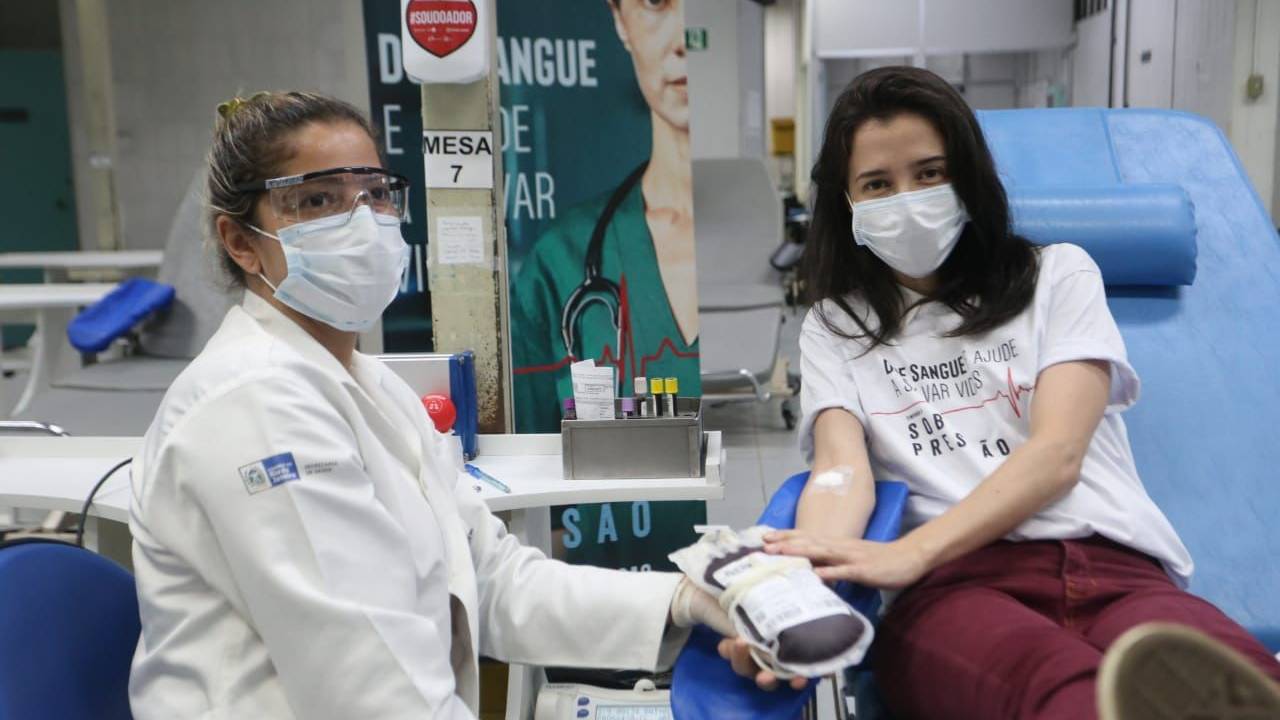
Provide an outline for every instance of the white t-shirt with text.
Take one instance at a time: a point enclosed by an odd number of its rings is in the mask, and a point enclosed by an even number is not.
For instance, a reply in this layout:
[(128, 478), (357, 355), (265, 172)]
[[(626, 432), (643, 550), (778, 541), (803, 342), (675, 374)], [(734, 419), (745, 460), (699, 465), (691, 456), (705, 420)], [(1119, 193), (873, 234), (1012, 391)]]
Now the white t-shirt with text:
[[(1097, 359), (1112, 366), (1109, 404), (1084, 458), (1079, 483), (1066, 495), (1038, 512), (1005, 537), (1010, 540), (1071, 539), (1097, 534), (1158, 559), (1178, 584), (1185, 587), (1193, 570), (1192, 559), (1169, 522), (1146, 493), (1135, 466), (1121, 412), (1137, 401), (1141, 383), (1128, 361), (1124, 343), (1107, 306), (1101, 274), (1085, 250), (1064, 243), (1040, 249), (1040, 269), (1034, 299), (1021, 314), (996, 329), (974, 336), (944, 337), (959, 324), (959, 316), (940, 303), (926, 303), (909, 309), (899, 336), (865, 353), (865, 344), (832, 333), (812, 309), (806, 318), (801, 332), (803, 421), (800, 436), (806, 459), (813, 460), (813, 422), (824, 409), (844, 408), (862, 423), (875, 478), (905, 482), (911, 490), (903, 520), (904, 533), (940, 515), (971, 492), (1030, 436), (1029, 411), (1039, 373), (1052, 364)], [(829, 300), (822, 306), (828, 318), (849, 335), (861, 334), (853, 320)], [(849, 306), (866, 319), (872, 314), (866, 303), (850, 297)], [(903, 288), (908, 305), (921, 296)]]

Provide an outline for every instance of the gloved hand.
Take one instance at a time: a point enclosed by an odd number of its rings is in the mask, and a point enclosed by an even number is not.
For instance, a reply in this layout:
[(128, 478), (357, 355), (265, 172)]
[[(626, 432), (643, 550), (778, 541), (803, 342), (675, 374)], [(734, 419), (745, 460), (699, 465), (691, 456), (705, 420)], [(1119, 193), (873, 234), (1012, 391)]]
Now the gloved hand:
[(762, 525), (738, 532), (722, 527), (706, 532), (698, 542), (669, 555), (688, 581), (705, 592), (726, 610), (740, 636), (749, 646), (754, 662), (782, 680), (795, 676), (822, 677), (860, 662), (875, 635), (869, 622), (820, 581), (807, 559), (767, 554), (763, 537), (773, 530)]
[(737, 636), (737, 632), (732, 621), (716, 599), (695, 585), (686, 577), (682, 577), (672, 598), (670, 613), (672, 624), (682, 628), (690, 628), (699, 623), (707, 625), (726, 638), (733, 638)]

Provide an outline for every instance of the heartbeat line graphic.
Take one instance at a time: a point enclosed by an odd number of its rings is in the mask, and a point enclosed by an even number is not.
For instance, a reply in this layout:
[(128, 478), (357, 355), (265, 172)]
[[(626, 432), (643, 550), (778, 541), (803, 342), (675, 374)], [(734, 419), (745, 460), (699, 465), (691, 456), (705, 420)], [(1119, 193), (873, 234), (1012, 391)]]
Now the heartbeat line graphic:
[[(980, 409), (993, 402), (1004, 399), (1009, 403), (1016, 417), (1021, 418), (1022, 414), (1020, 403), (1022, 396), (1033, 391), (1035, 386), (1025, 386), (1015, 384), (1012, 375), (1012, 369), (1009, 367), (1007, 374), (1007, 391), (999, 390), (992, 396), (975, 405), (964, 406), (943, 411), (939, 414), (946, 415), (971, 410)], [(871, 412), (871, 416), (891, 416), (903, 414), (919, 405), (924, 404), (927, 400), (919, 400), (899, 410), (890, 412)]]
[[(664, 337), (654, 353), (643, 355), (638, 366), (635, 357), (636, 351), (631, 318), (627, 278), (625, 274), (620, 277), (619, 324), (620, 348), (616, 349), (606, 343), (597, 361), (602, 366), (613, 366), (617, 369), (619, 383), (630, 377), (648, 377), (648, 363), (660, 360), (669, 352), (677, 358), (687, 359), (699, 357), (699, 353), (679, 351), (672, 337)], [(577, 357), (569, 354), (554, 363), (516, 368), (512, 371), (516, 375), (524, 375), (558, 371), (577, 361)], [(627, 374), (628, 365), (631, 369), (632, 375)]]
[[(641, 359), (639, 367), (640, 371), (637, 376), (647, 376), (649, 363), (662, 359), (669, 352), (680, 359), (699, 358), (699, 353), (693, 352), (683, 352), (677, 349), (674, 340), (669, 337), (664, 337), (655, 353), (644, 355)], [(518, 367), (512, 371), (517, 375), (524, 375), (558, 371), (578, 360), (575, 356), (566, 356), (551, 364)], [(619, 369), (620, 373), (625, 374), (626, 361), (615, 356), (612, 346), (605, 346), (598, 360), (600, 366), (611, 365)], [(636, 367), (633, 359), (631, 367)]]
[(568, 355), (553, 363), (518, 367), (513, 369), (513, 375), (524, 375), (551, 372), (555, 372), (568, 366), (577, 360), (572, 355)]
[(698, 358), (700, 353), (692, 352), (683, 352), (677, 349), (673, 340), (669, 337), (664, 337), (656, 353), (643, 356), (641, 363), (639, 376), (648, 376), (647, 369), (649, 362), (661, 359), (666, 352), (669, 351), (678, 358)]

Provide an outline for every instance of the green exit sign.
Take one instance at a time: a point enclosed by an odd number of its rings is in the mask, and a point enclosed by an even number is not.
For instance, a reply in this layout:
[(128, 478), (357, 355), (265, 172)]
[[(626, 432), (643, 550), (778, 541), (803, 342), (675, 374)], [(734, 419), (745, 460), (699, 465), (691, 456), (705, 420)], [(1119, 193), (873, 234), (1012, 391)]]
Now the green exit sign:
[(690, 51), (705, 51), (708, 47), (708, 35), (706, 27), (691, 27), (686, 29), (686, 48)]

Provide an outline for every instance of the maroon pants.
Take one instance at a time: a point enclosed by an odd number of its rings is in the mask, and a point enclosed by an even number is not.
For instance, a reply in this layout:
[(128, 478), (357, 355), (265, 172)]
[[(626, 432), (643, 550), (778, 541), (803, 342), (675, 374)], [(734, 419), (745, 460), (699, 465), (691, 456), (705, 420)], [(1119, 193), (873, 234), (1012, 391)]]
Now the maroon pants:
[(1072, 541), (997, 542), (936, 569), (897, 598), (878, 627), (873, 666), (882, 695), (895, 718), (1060, 719), (1080, 720), (1096, 717), (1095, 679), (1104, 651), (1122, 632), (1147, 621), (1170, 621), (1194, 627), (1237, 649), (1280, 682), (1280, 663), (1260, 643), (1211, 604), (1176, 587), (1154, 559), (1096, 536)]

